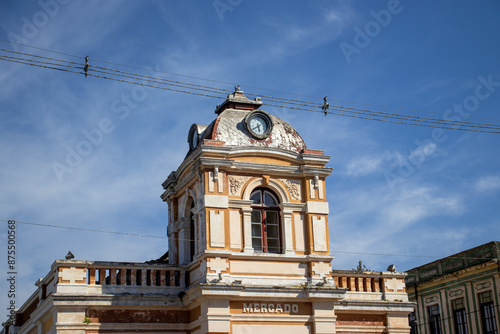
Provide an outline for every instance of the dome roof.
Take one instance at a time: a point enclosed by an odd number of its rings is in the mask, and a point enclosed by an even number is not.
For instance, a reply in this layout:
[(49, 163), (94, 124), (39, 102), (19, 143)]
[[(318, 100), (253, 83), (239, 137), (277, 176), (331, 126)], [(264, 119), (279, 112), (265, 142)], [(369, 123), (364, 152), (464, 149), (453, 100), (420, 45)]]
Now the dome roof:
[[(283, 120), (258, 109), (262, 103), (258, 97), (253, 101), (248, 99), (244, 96), (242, 91), (236, 90), (234, 94), (230, 94), (225, 102), (217, 108), (218, 117), (201, 133), (201, 142), (205, 139), (224, 142), (224, 146), (237, 146), (244, 147), (250, 146), (267, 147), (300, 152), (307, 149), (305, 144), (302, 138), (292, 126)], [(269, 133), (259, 136), (255, 133), (250, 133), (248, 119), (253, 112), (270, 121), (269, 126), (271, 128)]]

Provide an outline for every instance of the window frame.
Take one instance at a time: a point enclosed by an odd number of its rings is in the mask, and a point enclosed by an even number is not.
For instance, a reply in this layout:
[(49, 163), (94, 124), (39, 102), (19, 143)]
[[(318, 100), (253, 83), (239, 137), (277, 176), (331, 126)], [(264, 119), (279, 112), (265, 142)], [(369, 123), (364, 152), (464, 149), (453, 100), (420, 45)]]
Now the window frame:
[(468, 325), (467, 312), (464, 298), (458, 298), (451, 301), (452, 304), (453, 322), (455, 334), (468, 334)]
[(491, 289), (490, 291), (486, 291), (478, 294), (480, 313), (482, 330), (484, 334), (498, 334), (496, 319), (495, 308), (493, 296)]
[(427, 307), (427, 310), (429, 318), (429, 332), (432, 334), (442, 334), (442, 328), (440, 310), (439, 304), (435, 304)]
[[(258, 192), (260, 199), (260, 203), (251, 205), (252, 210), (251, 229), (252, 248), (257, 252), (272, 254), (282, 254), (283, 250), (283, 229), (281, 219), (281, 210), (279, 206), (279, 198), (272, 190), (262, 187), (258, 187), (253, 190), (250, 195), (250, 201)], [(278, 247), (277, 251), (271, 250), (269, 244), (270, 239), (278, 239)], [(268, 224), (268, 217), (271, 212), (276, 213), (276, 224)], [(277, 230), (276, 236), (271, 237), (268, 230), (272, 225), (276, 226)], [(266, 205), (265, 194), (269, 194), (273, 200), (274, 205)], [(261, 227), (256, 229), (260, 231), (260, 235), (256, 235), (254, 232), (254, 226), (259, 226)], [(256, 247), (254, 241), (260, 238), (260, 247)], [(259, 221), (253, 221), (258, 219), (253, 214), (258, 212), (259, 214)]]

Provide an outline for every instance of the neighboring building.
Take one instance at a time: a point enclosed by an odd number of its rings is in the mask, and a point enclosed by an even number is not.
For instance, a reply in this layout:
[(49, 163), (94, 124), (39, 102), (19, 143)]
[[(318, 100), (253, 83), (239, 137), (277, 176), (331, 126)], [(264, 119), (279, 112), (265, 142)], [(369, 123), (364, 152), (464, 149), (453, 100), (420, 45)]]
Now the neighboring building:
[(499, 296), (500, 292), (500, 267), (499, 260), (500, 242), (494, 241), (410, 270), (406, 279), (407, 290), (410, 300), (417, 303), (416, 311), (410, 315), (410, 324), (412, 328), (412, 333), (475, 334), (498, 334), (500, 326)]
[(169, 206), (168, 229), (169, 254), (156, 261), (145, 263), (124, 263), (71, 260), (56, 260), (47, 276), (37, 282), (38, 289), (16, 313), (15, 324), (5, 324), (5, 334), (159, 333), (305, 334), (310, 333), (409, 333), (408, 316), (414, 305), (408, 302), (404, 281), (406, 274), (393, 272), (332, 271), (330, 249), (325, 179), (333, 170), (325, 166), (329, 159), (322, 151), (308, 149), (303, 140), (290, 124), (259, 109), (262, 103), (259, 98), (250, 101), (238, 88), (216, 111), (217, 118), (208, 126), (193, 124), (188, 134), (189, 152), (177, 171), (171, 173), (163, 184), (164, 192), (161, 197)]

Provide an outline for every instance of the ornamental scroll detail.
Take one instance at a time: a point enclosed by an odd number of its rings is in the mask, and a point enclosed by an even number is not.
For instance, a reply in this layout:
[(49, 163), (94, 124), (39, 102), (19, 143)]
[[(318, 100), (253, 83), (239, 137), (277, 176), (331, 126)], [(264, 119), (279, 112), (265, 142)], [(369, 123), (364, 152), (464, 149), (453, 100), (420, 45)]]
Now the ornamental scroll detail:
[(229, 182), (229, 186), (231, 195), (238, 195), (240, 192), (242, 186), (247, 182), (250, 177), (238, 176), (229, 176), (228, 178)]
[(300, 200), (301, 198), (301, 182), (298, 180), (290, 180), (282, 179), (281, 181), (284, 183), (291, 196), (293, 200)]

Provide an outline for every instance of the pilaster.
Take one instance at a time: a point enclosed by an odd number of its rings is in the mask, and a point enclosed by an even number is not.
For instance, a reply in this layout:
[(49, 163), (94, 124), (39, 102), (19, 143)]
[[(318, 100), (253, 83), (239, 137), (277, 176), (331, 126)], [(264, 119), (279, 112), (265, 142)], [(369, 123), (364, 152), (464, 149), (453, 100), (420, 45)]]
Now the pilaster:
[(336, 333), (336, 316), (334, 310), (334, 305), (333, 301), (316, 301), (312, 303), (313, 307), (313, 314), (312, 318), (314, 319), (314, 334), (332, 334)]
[(290, 203), (280, 203), (281, 215), (281, 219), (283, 223), (284, 235), (284, 241), (283, 239), (284, 244), (283, 246), (285, 254), (295, 254), (295, 251), (293, 247), (293, 237), (292, 220), (293, 210), (288, 204)]
[(243, 216), (243, 241), (244, 245), (243, 250), (244, 253), (253, 253), (254, 251), (252, 245), (251, 223), (251, 214), (252, 210), (251, 207), (246, 207), (241, 209)]

